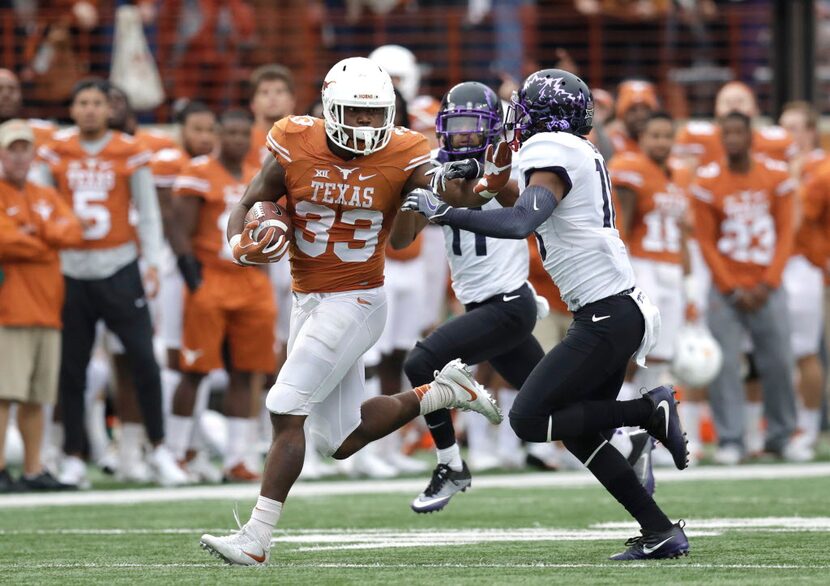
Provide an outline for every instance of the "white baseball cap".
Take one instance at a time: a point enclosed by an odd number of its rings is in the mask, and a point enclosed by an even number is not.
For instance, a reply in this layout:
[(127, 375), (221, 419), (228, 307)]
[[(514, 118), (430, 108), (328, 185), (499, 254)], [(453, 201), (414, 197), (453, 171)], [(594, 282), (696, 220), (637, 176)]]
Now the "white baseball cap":
[(22, 119), (11, 119), (0, 125), (0, 148), (7, 149), (10, 145), (16, 141), (22, 140), (34, 144), (35, 140), (34, 134), (28, 123)]

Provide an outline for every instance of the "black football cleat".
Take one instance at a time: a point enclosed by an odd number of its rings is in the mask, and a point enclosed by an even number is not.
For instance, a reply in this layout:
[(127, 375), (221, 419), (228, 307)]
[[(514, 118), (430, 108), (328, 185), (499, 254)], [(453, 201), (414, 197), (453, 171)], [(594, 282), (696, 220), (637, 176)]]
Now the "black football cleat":
[(677, 468), (681, 470), (687, 468), (689, 455), (687, 444), (686, 435), (683, 430), (679, 415), (676, 407), (678, 403), (674, 397), (675, 391), (669, 386), (660, 386), (648, 392), (644, 395), (652, 404), (654, 411), (649, 421), (643, 428), (655, 439), (665, 446), (671, 454)]
[(685, 522), (681, 520), (665, 532), (650, 532), (641, 530), (641, 535), (627, 540), (625, 544), (627, 547), (626, 551), (613, 555), (609, 559), (616, 561), (626, 561), (676, 558), (687, 555), (690, 548), (687, 538), (683, 530)]
[(431, 481), (425, 490), (411, 504), (412, 510), (417, 513), (427, 513), (440, 511), (445, 507), (453, 496), (459, 492), (464, 492), (471, 484), (471, 475), (466, 463), (462, 461), (463, 467), (461, 471), (456, 471), (444, 464), (438, 464), (434, 470)]

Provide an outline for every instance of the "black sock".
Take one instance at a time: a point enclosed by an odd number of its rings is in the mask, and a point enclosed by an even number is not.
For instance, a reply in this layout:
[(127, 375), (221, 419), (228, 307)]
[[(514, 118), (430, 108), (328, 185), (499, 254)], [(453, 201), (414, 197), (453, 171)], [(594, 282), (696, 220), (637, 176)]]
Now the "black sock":
[(564, 441), (565, 446), (581, 460), (612, 496), (614, 496), (638, 522), (645, 531), (660, 532), (669, 530), (672, 524), (638, 480), (631, 466), (623, 455), (600, 436), (596, 436), (592, 439), (570, 439)]
[(424, 416), (429, 428), (430, 433), (438, 449), (445, 449), (450, 447), (456, 443), (455, 433), (450, 412), (446, 409), (440, 409), (425, 415)]
[(599, 401), (588, 401), (567, 406), (552, 413), (550, 429), (552, 440), (581, 437), (590, 437), (605, 430), (628, 426), (644, 426), (653, 414), (653, 408), (651, 402), (645, 398), (627, 401), (617, 401), (613, 400)]

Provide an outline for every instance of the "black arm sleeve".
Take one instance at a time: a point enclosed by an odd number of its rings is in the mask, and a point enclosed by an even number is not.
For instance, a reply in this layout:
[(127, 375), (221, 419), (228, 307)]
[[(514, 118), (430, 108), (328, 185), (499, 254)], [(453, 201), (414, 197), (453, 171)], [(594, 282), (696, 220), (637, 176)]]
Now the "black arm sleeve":
[(549, 218), (558, 204), (557, 200), (551, 191), (541, 186), (535, 185), (526, 188), (521, 194), (513, 207), (487, 210), (476, 210), (452, 208), (439, 219), (440, 223), (491, 237), (507, 239), (523, 239)]

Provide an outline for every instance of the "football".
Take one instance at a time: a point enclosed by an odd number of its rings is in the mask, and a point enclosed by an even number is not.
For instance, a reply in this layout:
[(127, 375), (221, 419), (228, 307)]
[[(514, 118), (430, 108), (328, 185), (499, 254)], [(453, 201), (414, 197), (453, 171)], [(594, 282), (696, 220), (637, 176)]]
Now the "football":
[(254, 231), (254, 237), (258, 242), (270, 227), (274, 227), (276, 231), (274, 235), (275, 240), (281, 235), (285, 235), (286, 240), (291, 240), (293, 233), (290, 219), (286, 210), (282, 206), (270, 201), (259, 201), (252, 206), (246, 215), (245, 220), (246, 224), (257, 219), (261, 223)]

